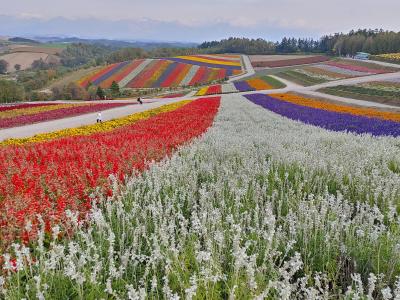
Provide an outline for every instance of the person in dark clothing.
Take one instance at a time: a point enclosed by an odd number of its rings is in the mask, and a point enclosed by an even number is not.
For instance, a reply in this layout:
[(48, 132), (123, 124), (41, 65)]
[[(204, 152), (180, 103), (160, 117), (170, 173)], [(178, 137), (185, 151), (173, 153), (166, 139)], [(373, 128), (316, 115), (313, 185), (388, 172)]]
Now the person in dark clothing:
[(139, 96), (137, 99), (137, 101), (138, 103), (143, 104), (143, 102)]

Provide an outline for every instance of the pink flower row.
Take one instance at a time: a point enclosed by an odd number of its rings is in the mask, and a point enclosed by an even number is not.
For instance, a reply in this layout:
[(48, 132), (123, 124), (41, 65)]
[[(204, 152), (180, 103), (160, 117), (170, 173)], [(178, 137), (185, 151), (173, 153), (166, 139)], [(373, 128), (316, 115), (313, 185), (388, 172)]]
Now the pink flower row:
[(73, 107), (56, 109), (55, 110), (40, 112), (36, 114), (28, 115), (23, 115), (15, 117), (3, 119), (0, 119), (0, 128), (8, 128), (26, 125), (41, 122), (59, 119), (100, 111), (114, 108), (128, 105), (131, 103), (107, 103), (103, 104), (78, 105)]
[(369, 73), (376, 74), (388, 73), (388, 71), (381, 69), (375, 69), (362, 66), (353, 65), (349, 64), (344, 64), (331, 61), (327, 62), (325, 64), (333, 66), (340, 68), (349, 70), (353, 71)]
[(16, 104), (0, 106), (0, 112), (14, 110), (19, 109), (23, 109), (37, 107), (53, 105), (57, 105), (59, 103), (25, 103), (23, 104)]

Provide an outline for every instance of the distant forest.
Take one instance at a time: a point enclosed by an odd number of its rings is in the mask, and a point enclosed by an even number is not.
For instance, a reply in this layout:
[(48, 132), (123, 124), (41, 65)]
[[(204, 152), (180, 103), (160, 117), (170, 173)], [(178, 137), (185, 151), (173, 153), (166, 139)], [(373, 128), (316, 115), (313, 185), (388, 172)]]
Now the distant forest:
[(331, 55), (353, 55), (357, 52), (367, 52), (371, 54), (376, 54), (400, 52), (400, 32), (387, 31), (381, 30), (361, 29), (353, 32), (353, 30), (346, 34), (342, 33), (336, 33), (332, 35), (326, 35), (317, 40), (312, 39), (292, 38), (285, 37), (279, 42), (273, 42), (262, 39), (232, 38), (217, 41), (205, 42), (198, 46), (199, 49), (215, 53), (234, 53), (257, 54), (271, 54), (294, 53), (323, 53)]

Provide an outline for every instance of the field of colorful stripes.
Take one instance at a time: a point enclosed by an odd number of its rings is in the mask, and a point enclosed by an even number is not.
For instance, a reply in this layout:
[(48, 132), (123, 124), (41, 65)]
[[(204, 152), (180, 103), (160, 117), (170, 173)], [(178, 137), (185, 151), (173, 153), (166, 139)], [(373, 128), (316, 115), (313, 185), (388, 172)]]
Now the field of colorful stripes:
[(319, 100), (306, 98), (298, 95), (286, 94), (264, 95), (266, 94), (253, 94), (244, 96), (251, 101), (260, 106), (273, 112), (293, 120), (320, 127), (333, 131), (340, 131), (351, 132), (361, 134), (370, 134), (376, 136), (400, 136), (400, 113), (382, 111), (371, 108), (361, 108), (335, 104)]
[(125, 62), (110, 65), (91, 75), (79, 81), (81, 85), (85, 87), (90, 83), (103, 88), (109, 88), (113, 81), (117, 82), (121, 88), (164, 88), (182, 86), (190, 86), (210, 83), (219, 80), (223, 80), (231, 74), (231, 70), (224, 68), (211, 68), (206, 66), (202, 66), (175, 61), (168, 59), (144, 59)]
[(231, 57), (227, 56), (205, 55), (195, 55), (191, 56), (180, 56), (168, 59), (178, 62), (191, 64), (201, 66), (213, 68), (222, 68), (227, 70), (227, 76), (237, 75), (242, 72), (242, 68), (240, 56), (235, 56)]
[(262, 77), (258, 77), (250, 79), (236, 82), (232, 83), (228, 83), (220, 85), (214, 85), (202, 88), (195, 94), (198, 96), (211, 95), (218, 94), (232, 93), (252, 91), (269, 90), (275, 88), (269, 84), (265, 81), (264, 81)]

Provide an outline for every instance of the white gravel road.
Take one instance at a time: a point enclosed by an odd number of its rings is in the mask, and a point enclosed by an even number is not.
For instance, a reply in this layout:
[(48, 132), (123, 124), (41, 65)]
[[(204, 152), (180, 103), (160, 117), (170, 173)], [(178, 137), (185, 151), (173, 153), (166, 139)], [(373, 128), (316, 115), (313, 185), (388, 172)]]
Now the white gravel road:
[[(20, 138), (33, 136), (37, 134), (51, 132), (63, 129), (80, 127), (84, 125), (95, 124), (98, 112), (94, 112), (87, 114), (78, 116), (55, 120), (28, 125), (4, 129), (0, 130), (0, 141), (10, 138)], [(151, 102), (145, 102), (143, 105), (135, 104), (125, 106), (102, 111), (102, 117), (103, 121), (106, 121), (127, 116), (136, 113), (156, 108), (164, 105), (180, 101), (183, 99), (177, 98), (176, 99), (158, 100), (159, 101), (154, 100)]]

